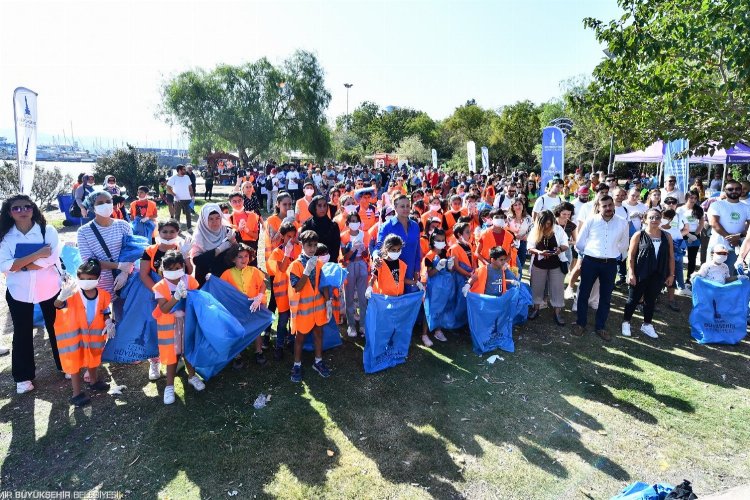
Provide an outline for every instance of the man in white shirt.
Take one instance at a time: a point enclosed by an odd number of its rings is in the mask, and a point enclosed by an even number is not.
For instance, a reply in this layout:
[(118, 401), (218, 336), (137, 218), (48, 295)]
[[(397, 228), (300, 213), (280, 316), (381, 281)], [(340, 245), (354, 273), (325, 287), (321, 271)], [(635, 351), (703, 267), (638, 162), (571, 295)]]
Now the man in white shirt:
[(664, 188), (661, 188), (661, 200), (665, 200), (669, 196), (676, 198), (679, 206), (685, 203), (685, 196), (676, 186), (676, 176), (671, 176), (666, 180), (666, 184)]
[(598, 279), (600, 284), (600, 300), (596, 315), (595, 326), (596, 334), (605, 341), (611, 341), (611, 335), (605, 330), (606, 322), (609, 313), (612, 292), (614, 288), (618, 265), (618, 261), (628, 248), (628, 227), (625, 220), (615, 215), (615, 205), (611, 195), (601, 196), (599, 203), (600, 212), (589, 218), (584, 225), (576, 243), (579, 254), (584, 255), (581, 267), (581, 281), (578, 289), (577, 320), (572, 329), (572, 335), (578, 337), (583, 336), (587, 321), (589, 299), (594, 282)]
[(609, 187), (604, 183), (599, 183), (596, 188), (596, 194), (593, 200), (582, 205), (580, 212), (576, 212), (574, 215), (574, 221), (579, 227), (594, 214), (594, 208), (596, 201), (609, 194)]
[(562, 179), (558, 178), (554, 178), (551, 183), (548, 193), (538, 197), (532, 209), (533, 215), (533, 219), (536, 220), (542, 212), (547, 210), (552, 211), (556, 207), (563, 202), (563, 200), (559, 193), (562, 191), (564, 183)]
[(499, 208), (506, 213), (509, 210), (514, 198), (516, 197), (517, 191), (515, 184), (508, 184), (505, 188), (504, 192), (497, 194), (493, 203), (493, 208)]
[(294, 166), (289, 166), (286, 176), (287, 190), (291, 195), (294, 201), (302, 197), (301, 190), (299, 184), (299, 179), (300, 177), (298, 172)]
[(621, 206), (621, 209), (624, 213), (624, 219), (633, 225), (634, 230), (633, 232), (640, 230), (642, 223), (642, 219), (647, 211), (647, 206), (640, 201), (640, 190), (636, 187), (632, 187), (627, 193), (627, 197)]
[(589, 202), (590, 191), (587, 186), (582, 186), (577, 189), (576, 195), (576, 199), (571, 203), (574, 207), (573, 221), (577, 224), (579, 220), (579, 216), (582, 210), (583, 206)]
[(721, 243), (730, 249), (726, 262), (732, 276), (736, 275), (735, 263), (737, 258), (734, 248), (741, 245), (742, 239), (746, 236), (750, 217), (750, 206), (739, 202), (742, 189), (740, 182), (732, 180), (726, 182), (725, 187), (726, 200), (717, 200), (710, 205), (707, 213), (712, 232), (707, 248), (709, 255), (714, 245)]
[(191, 230), (192, 225), (190, 204), (194, 199), (194, 193), (191, 179), (187, 174), (186, 166), (179, 164), (176, 168), (176, 174), (169, 178), (167, 182), (167, 191), (174, 196), (175, 215), (175, 219), (179, 222), (182, 211), (185, 212), (186, 217), (187, 231)]

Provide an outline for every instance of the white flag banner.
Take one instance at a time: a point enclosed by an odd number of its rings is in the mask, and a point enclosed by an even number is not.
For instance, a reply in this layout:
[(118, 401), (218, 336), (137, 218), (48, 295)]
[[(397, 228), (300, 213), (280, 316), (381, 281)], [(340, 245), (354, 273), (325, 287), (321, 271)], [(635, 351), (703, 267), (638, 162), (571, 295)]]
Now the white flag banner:
[(476, 173), (476, 147), (474, 141), (467, 141), (467, 151), (469, 171), (472, 173)]
[(13, 98), (18, 170), (19, 170), (19, 189), (22, 194), (30, 195), (33, 182), (37, 150), (37, 94), (26, 88), (20, 87), (15, 89)]
[(436, 149), (432, 149), (432, 163), (434, 168), (437, 169), (438, 167), (438, 160), (437, 153)]
[(488, 148), (486, 147), (482, 147), (481, 150), (481, 157), (483, 168), (483, 173), (485, 174), (489, 173), (489, 165)]

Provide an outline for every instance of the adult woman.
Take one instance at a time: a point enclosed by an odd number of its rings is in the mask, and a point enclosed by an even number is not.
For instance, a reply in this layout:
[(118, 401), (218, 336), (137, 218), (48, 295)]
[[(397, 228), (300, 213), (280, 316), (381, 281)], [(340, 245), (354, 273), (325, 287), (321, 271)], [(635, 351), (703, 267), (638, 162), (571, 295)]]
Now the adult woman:
[(652, 189), (647, 196), (646, 205), (648, 209), (655, 208), (660, 210), (662, 209), (661, 204), (661, 191), (658, 189)]
[(114, 196), (115, 195), (121, 195), (121, 188), (117, 184), (116, 179), (114, 175), (108, 175), (105, 179), (103, 186), (103, 190), (109, 193)]
[(279, 232), (279, 229), (282, 223), (287, 220), (293, 222), (295, 215), (292, 209), (293, 204), (291, 195), (287, 192), (280, 192), (276, 197), (275, 213), (266, 220), (265, 229), (265, 257), (267, 260), (272, 251), (282, 243), (283, 238)]
[(532, 257), (530, 269), (530, 279), (534, 305), (532, 310), (529, 314), (529, 319), (535, 319), (539, 314), (540, 306), (545, 302), (545, 290), (547, 288), (551, 305), (554, 311), (554, 321), (561, 326), (565, 325), (561, 315), (561, 310), (564, 305), (564, 279), (565, 275), (561, 269), (561, 260), (560, 256), (568, 250), (569, 246), (568, 238), (563, 228), (556, 224), (554, 214), (550, 211), (545, 209), (541, 214), (528, 238), (528, 250)]
[(656, 300), (660, 292), (664, 286), (671, 287), (674, 281), (675, 263), (672, 239), (668, 233), (660, 228), (662, 220), (661, 212), (657, 209), (652, 208), (647, 211), (642, 229), (631, 237), (628, 254), (628, 282), (630, 286), (628, 298), (624, 309), (623, 322), (621, 327), (623, 336), (631, 336), (631, 328), (630, 321), (639, 302), (643, 297), (644, 303), (643, 308), (644, 322), (639, 330), (651, 338), (659, 338), (652, 324)]
[(79, 217), (88, 218), (88, 212), (84, 205), (84, 203), (89, 194), (93, 192), (94, 177), (91, 175), (83, 175), (80, 185), (74, 190), (73, 197), (73, 204), (71, 207), (71, 214), (75, 217)]
[(338, 188), (332, 188), (329, 192), (329, 217), (333, 219), (338, 212), (341, 193)]
[(237, 244), (235, 233), (232, 228), (223, 224), (222, 211), (218, 204), (208, 203), (203, 206), (200, 213), (197, 229), (195, 233), (191, 254), (195, 271), (195, 278), (201, 286), (205, 283), (208, 272), (218, 277), (231, 266), (224, 260), (224, 253)]
[[(382, 248), (383, 243), (386, 237), (390, 234), (395, 234), (401, 237), (404, 242), (401, 252), (400, 260), (407, 264), (406, 279), (413, 279), (418, 281), (420, 278), (421, 264), (420, 233), (418, 223), (409, 218), (409, 198), (402, 194), (394, 197), (393, 204), (395, 208), (396, 216), (389, 219), (381, 223), (375, 247), (378, 251)], [(407, 285), (405, 292), (407, 293), (415, 291), (414, 285)]]
[(556, 224), (564, 230), (568, 238), (568, 248), (565, 252), (566, 260), (569, 266), (571, 265), (573, 256), (572, 250), (574, 246), (577, 226), (571, 219), (575, 209), (571, 203), (567, 202), (563, 202), (552, 211), (555, 216)]
[(688, 234), (686, 235), (688, 264), (687, 267), (687, 277), (686, 285), (691, 285), (690, 278), (696, 269), (697, 256), (700, 250), (701, 244), (701, 234), (703, 230), (704, 222), (704, 212), (702, 208), (699, 204), (700, 194), (695, 191), (690, 191), (687, 195), (686, 203), (677, 209), (677, 213), (688, 225)]
[(702, 180), (701, 176), (696, 176), (693, 185), (690, 186), (689, 191), (697, 193), (697, 202), (701, 202), (706, 199), (705, 190)]
[(526, 208), (526, 200), (520, 197), (517, 197), (512, 200), (508, 213), (507, 228), (515, 237), (518, 243), (517, 260), (519, 279), (520, 280), (522, 276), (523, 267), (528, 254), (527, 245), (527, 239), (532, 227), (532, 219), (528, 214)]
[(0, 211), (0, 271), (6, 275), (6, 299), (13, 324), (12, 359), (12, 372), (18, 395), (34, 389), (35, 368), (33, 344), (33, 326), (34, 304), (39, 304), (43, 314), (46, 329), (57, 369), (62, 370), (55, 337), (54, 324), (56, 313), (54, 302), (60, 290), (60, 276), (56, 266), (59, 259), (58, 234), (54, 227), (46, 225), (46, 220), (34, 202), (27, 195), (16, 195), (5, 200)]
[(329, 210), (328, 204), (325, 197), (321, 195), (316, 195), (311, 199), (310, 208), (312, 217), (306, 221), (301, 227), (300, 234), (306, 230), (310, 230), (314, 231), (318, 234), (319, 242), (324, 244), (328, 247), (330, 258), (330, 262), (338, 262), (340, 250), (340, 231), (338, 225), (332, 221), (328, 214)]
[(527, 212), (531, 213), (534, 205), (539, 195), (537, 188), (536, 182), (530, 179), (526, 182), (526, 186), (523, 192), (527, 200)]
[(261, 215), (260, 210), (260, 203), (256, 194), (255, 193), (255, 188), (252, 182), (248, 181), (244, 181), (240, 187), (240, 191), (243, 195), (244, 210), (248, 212), (252, 211), (258, 213), (256, 214)]
[(343, 232), (347, 229), (347, 218), (349, 214), (356, 213), (359, 205), (351, 195), (343, 195), (339, 201), (338, 213), (333, 217), (333, 221), (338, 225), (340, 231)]

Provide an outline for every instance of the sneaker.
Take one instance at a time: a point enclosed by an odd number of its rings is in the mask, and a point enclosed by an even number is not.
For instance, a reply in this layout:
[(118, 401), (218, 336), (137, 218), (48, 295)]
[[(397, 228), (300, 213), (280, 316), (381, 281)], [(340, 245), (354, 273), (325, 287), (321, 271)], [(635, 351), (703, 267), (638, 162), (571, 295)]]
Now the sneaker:
[(160, 368), (160, 364), (157, 360), (157, 362), (150, 362), (149, 370), (149, 374), (148, 376), (150, 381), (154, 381), (159, 379), (161, 376)]
[(325, 364), (323, 360), (320, 360), (320, 361), (313, 363), (313, 370), (317, 372), (321, 377), (326, 378), (330, 377), (331, 373), (330, 370)]
[(577, 312), (577, 299), (578, 298), (574, 297), (573, 302), (571, 308), (571, 312)]
[(575, 292), (571, 286), (567, 286), (565, 290), (564, 291), (564, 299), (569, 300), (575, 298)]
[(262, 349), (265, 350), (269, 348), (270, 346), (270, 335), (263, 335), (262, 338), (263, 338), (262, 345)]
[(571, 335), (577, 337), (582, 337), (584, 334), (584, 328), (581, 326), (577, 324), (573, 324), (571, 331)]
[(596, 334), (603, 340), (608, 342), (612, 340), (611, 336), (607, 330), (602, 329), (600, 330), (596, 330)]
[(9, 348), (4, 347), (0, 347), (0, 356), (3, 356), (9, 354), (10, 350)]
[(623, 336), (627, 337), (631, 337), (631, 326), (629, 322), (623, 322), (621, 326), (621, 332)]
[(654, 339), (658, 338), (658, 336), (652, 324), (645, 323), (640, 326), (640, 331), (649, 337)]
[(175, 401), (175, 397), (174, 386), (166, 386), (164, 392), (163, 401), (165, 405), (170, 405), (174, 403)]
[(688, 280), (685, 284), (685, 286), (687, 289), (692, 291), (692, 283), (689, 281)]
[(92, 390), (99, 392), (104, 392), (109, 390), (110, 386), (111, 385), (101, 380), (97, 380), (97, 382), (88, 384), (89, 389)]
[(675, 292), (676, 296), (677, 295), (689, 297), (693, 296), (692, 295), (692, 291), (687, 288), (681, 288), (683, 289), (678, 288)]
[(282, 347), (276, 347), (274, 350), (274, 359), (275, 361), (279, 361), (283, 359), (283, 356), (284, 352)]
[(205, 385), (203, 381), (197, 376), (199, 375), (194, 375), (188, 379), (188, 383), (197, 391), (202, 391), (205, 389)]
[(89, 397), (87, 396), (85, 392), (82, 392), (77, 395), (69, 399), (69, 402), (74, 406), (79, 408), (88, 405), (91, 401)]
[(421, 340), (422, 338), (422, 343), (427, 347), (432, 347), (433, 345), (433, 343), (430, 339), (428, 335), (422, 335)]
[(357, 336), (357, 333), (355, 329), (351, 324), (347, 329), (347, 333), (348, 337), (352, 338)]
[(441, 342), (445, 342), (448, 340), (447, 339), (442, 331), (442, 330), (439, 329), (435, 332), (434, 337), (435, 339)]
[(16, 387), (17, 394), (23, 394), (31, 391), (35, 388), (34, 387), (33, 383), (30, 381), (25, 381), (21, 382), (18, 382), (17, 385), (17, 389)]
[(680, 312), (681, 310), (679, 306), (674, 302), (669, 302), (668, 305), (669, 309), (670, 309), (675, 312)]
[(71, 374), (65, 373), (64, 376), (66, 380), (71, 380), (72, 378)]
[(240, 354), (233, 359), (232, 364), (232, 368), (235, 370), (240, 370), (244, 368), (245, 367), (245, 363), (242, 358)]
[(290, 378), (292, 382), (298, 383), (302, 381), (302, 366), (300, 365), (293, 365), (291, 372), (291, 376)]
[(263, 353), (261, 352), (256, 352), (255, 355), (255, 360), (256, 364), (261, 365), (265, 365), (267, 361)]

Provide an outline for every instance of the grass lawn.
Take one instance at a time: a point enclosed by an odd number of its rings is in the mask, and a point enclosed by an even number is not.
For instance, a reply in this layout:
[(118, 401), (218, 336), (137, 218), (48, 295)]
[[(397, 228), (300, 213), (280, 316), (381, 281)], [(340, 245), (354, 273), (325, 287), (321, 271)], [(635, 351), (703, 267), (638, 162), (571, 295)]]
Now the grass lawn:
[[(701, 346), (690, 340), (685, 313), (662, 312), (656, 329), (666, 335), (656, 341), (637, 336), (606, 344), (590, 333), (578, 340), (553, 324), (546, 310), (539, 319), (515, 329), (516, 351), (493, 365), (473, 354), (466, 334), (449, 334), (449, 342), (429, 349), (413, 343), (408, 363), (368, 377), (362, 371), (362, 341), (346, 339), (343, 346), (325, 354), (335, 373), (326, 381), (313, 372), (306, 356), (304, 382), (297, 386), (287, 379), (292, 358), (235, 371), (230, 368), (208, 382), (206, 391), (198, 394), (187, 385), (184, 375), (176, 382), (178, 402), (168, 408), (161, 403), (164, 380), (148, 383), (146, 362), (136, 366), (108, 365), (107, 370), (116, 383), (127, 386), (122, 396), (97, 395), (83, 411), (68, 407), (69, 385), (54, 369), (48, 347), (37, 331), (37, 390), (25, 396), (15, 396), (8, 356), (1, 358), (0, 451), (2, 490), (33, 489), (117, 490), (135, 498), (223, 498), (236, 491), (238, 497), (331, 498), (433, 497), (438, 498), (607, 498), (631, 480), (672, 482), (691, 479), (699, 496), (750, 481), (750, 443), (748, 346)], [(614, 333), (621, 315), (622, 296), (616, 296), (609, 326)], [(267, 407), (256, 411), (251, 404), (260, 392), (273, 395)]]

